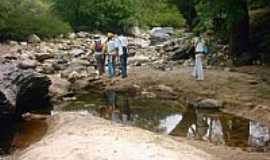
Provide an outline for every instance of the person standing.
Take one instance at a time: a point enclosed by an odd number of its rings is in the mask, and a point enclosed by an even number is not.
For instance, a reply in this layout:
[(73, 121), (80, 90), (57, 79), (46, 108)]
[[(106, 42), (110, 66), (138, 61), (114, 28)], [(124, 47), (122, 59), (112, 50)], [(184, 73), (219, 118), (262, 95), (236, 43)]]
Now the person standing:
[(119, 50), (120, 62), (121, 70), (121, 74), (122, 78), (126, 78), (127, 76), (127, 68), (128, 52), (128, 38), (123, 35), (121, 35), (120, 34), (119, 39), (121, 46), (120, 46), (121, 48)]
[(108, 33), (107, 49), (108, 55), (108, 69), (109, 77), (110, 79), (114, 79), (115, 77), (115, 70), (116, 60), (117, 52), (117, 48), (114, 38), (113, 40), (114, 36), (112, 33)]
[(94, 55), (96, 62), (97, 77), (95, 78), (99, 79), (100, 76), (104, 74), (105, 70), (104, 61), (105, 63), (105, 58), (103, 50), (103, 47), (100, 36), (96, 35), (94, 37)]
[(197, 80), (201, 81), (204, 80), (203, 62), (204, 55), (206, 51), (206, 45), (204, 40), (202, 36), (201, 36), (195, 39), (195, 54), (196, 52), (195, 59), (195, 65), (193, 70), (193, 74), (192, 74), (196, 79)]

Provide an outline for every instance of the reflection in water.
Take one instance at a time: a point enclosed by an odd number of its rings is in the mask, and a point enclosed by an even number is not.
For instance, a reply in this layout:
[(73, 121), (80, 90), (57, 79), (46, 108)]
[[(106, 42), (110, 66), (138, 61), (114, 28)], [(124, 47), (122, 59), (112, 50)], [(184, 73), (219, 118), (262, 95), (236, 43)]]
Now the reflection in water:
[[(82, 101), (96, 105), (88, 105), (93, 107), (97, 106), (99, 108), (88, 108), (88, 110), (97, 110), (101, 117), (112, 120), (114, 122), (119, 122), (134, 125), (145, 129), (175, 136), (187, 137), (191, 139), (206, 141), (218, 145), (225, 145), (235, 147), (242, 147), (240, 148), (267, 146), (270, 140), (270, 130), (256, 122), (250, 121), (250, 120), (223, 113), (218, 111), (202, 109), (198, 109), (190, 107), (183, 107), (180, 105), (168, 100), (163, 100), (152, 98), (146, 98), (130, 96), (128, 93), (117, 93), (112, 90), (108, 90), (105, 95), (105, 98), (102, 99), (100, 95), (94, 95), (84, 96)], [(70, 108), (74, 108), (75, 104), (72, 104)], [(94, 99), (89, 102), (85, 100)], [(80, 109), (81, 102), (78, 107)]]
[(13, 120), (14, 119), (10, 117), (12, 116), (8, 116), (6, 117), (0, 117), (0, 125), (1, 129), (0, 136), (0, 155), (10, 154), (11, 153), (16, 149), (23, 149), (27, 147), (35, 142), (39, 141), (45, 134), (47, 131), (48, 126), (45, 120), (36, 120), (22, 121), (18, 122)]
[[(107, 115), (108, 116), (104, 118), (108, 118), (112, 120), (114, 122), (122, 122), (126, 124), (130, 120), (130, 116), (129, 99), (127, 94), (121, 95), (122, 96), (118, 99), (116, 92), (113, 90), (108, 90), (105, 94), (106, 99), (107, 101), (107, 105), (103, 107), (105, 107), (106, 108), (102, 110), (100, 114), (104, 116), (104, 115)], [(105, 113), (101, 113), (104, 112), (105, 110)], [(120, 105), (119, 103), (120, 101)]]
[(268, 144), (270, 140), (270, 133), (269, 128), (266, 127), (257, 122), (253, 121), (250, 121), (250, 126), (249, 133), (250, 131), (249, 135), (250, 133), (249, 140), (249, 145), (253, 147), (260, 147), (268, 145)]
[(164, 119), (160, 120), (160, 123), (159, 128), (162, 133), (169, 134), (172, 132), (181, 121), (183, 118), (182, 114), (175, 114), (168, 116)]

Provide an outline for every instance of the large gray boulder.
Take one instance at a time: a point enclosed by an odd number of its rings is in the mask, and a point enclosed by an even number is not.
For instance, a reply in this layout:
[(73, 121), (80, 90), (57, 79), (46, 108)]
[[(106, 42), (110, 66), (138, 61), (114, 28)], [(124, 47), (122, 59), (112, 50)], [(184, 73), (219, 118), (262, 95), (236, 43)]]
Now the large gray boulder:
[(20, 68), (15, 64), (0, 64), (0, 113), (6, 112), (18, 115), (40, 107), (44, 107), (48, 106), (49, 100), (48, 95), (49, 87), (51, 82), (47, 76), (34, 72), (34, 70), (30, 69), (25, 70)]
[(167, 41), (173, 37), (175, 36), (175, 32), (174, 28), (170, 27), (156, 27), (154, 28), (150, 31), (151, 38), (150, 36), (150, 39), (152, 44), (156, 44)]

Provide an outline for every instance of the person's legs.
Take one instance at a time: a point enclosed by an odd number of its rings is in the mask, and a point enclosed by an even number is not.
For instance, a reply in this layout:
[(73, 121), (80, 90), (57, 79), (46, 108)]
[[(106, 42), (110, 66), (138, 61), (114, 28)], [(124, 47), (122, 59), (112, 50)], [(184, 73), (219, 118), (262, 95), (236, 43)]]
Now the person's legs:
[(196, 78), (197, 78), (198, 74), (197, 75), (198, 61), (197, 54), (195, 57), (195, 64), (193, 70), (192, 76)]
[(95, 54), (96, 64), (97, 77), (98, 79), (101, 73), (100, 72), (101, 63), (100, 54), (95, 53), (97, 54)]
[(105, 73), (105, 56), (103, 53), (101, 56), (100, 72), (101, 75)]
[(121, 72), (122, 78), (126, 78), (127, 76), (127, 54), (126, 49), (123, 49), (124, 52), (123, 55), (120, 56), (121, 70)]
[(197, 80), (204, 80), (203, 64), (202, 61), (203, 55), (201, 54), (199, 54), (198, 57), (198, 69), (197, 67), (198, 75)]
[(113, 55), (109, 55), (109, 67), (108, 65), (109, 69), (109, 74), (110, 78), (114, 78), (115, 76), (115, 56)]
[(113, 64), (112, 59), (112, 55), (109, 55), (108, 58), (108, 68), (109, 78), (113, 78), (113, 65), (112, 62)]

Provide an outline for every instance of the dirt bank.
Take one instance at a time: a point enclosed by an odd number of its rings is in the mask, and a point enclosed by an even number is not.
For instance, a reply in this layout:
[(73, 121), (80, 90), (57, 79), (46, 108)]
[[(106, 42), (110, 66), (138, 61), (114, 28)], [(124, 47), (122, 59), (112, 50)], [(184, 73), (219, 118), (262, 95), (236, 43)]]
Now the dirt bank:
[(176, 141), (168, 137), (152, 133), (141, 129), (125, 126), (118, 124), (111, 124), (111, 122), (83, 113), (60, 113), (52, 117), (50, 125), (50, 129), (47, 136), (40, 141), (24, 151), (16, 154), (14, 158), (20, 160), (68, 160), (112, 160), (122, 160), (126, 159), (133, 160), (163, 160), (161, 159), (178, 160), (180, 159), (185, 160), (210, 160), (214, 159), (212, 156), (188, 144), (184, 141)]

